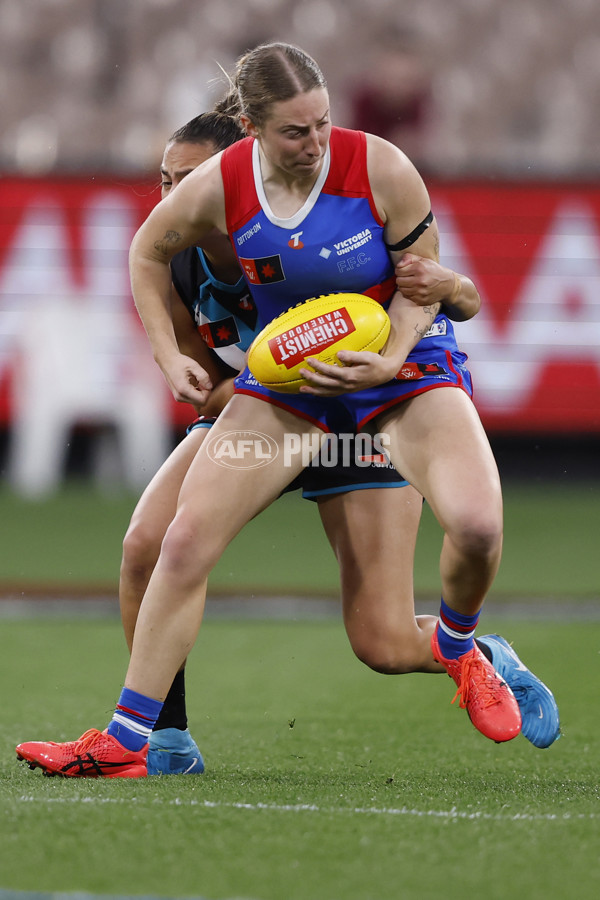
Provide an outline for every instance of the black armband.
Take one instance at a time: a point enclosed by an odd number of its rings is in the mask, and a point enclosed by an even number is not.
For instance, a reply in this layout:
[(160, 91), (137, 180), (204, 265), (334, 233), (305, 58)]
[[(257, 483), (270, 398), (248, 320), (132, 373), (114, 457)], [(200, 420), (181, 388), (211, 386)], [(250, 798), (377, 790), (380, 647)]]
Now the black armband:
[(386, 248), (391, 251), (402, 251), (411, 245), (423, 234), (433, 221), (433, 214), (431, 210), (423, 221), (408, 235), (405, 238), (394, 244), (385, 243)]

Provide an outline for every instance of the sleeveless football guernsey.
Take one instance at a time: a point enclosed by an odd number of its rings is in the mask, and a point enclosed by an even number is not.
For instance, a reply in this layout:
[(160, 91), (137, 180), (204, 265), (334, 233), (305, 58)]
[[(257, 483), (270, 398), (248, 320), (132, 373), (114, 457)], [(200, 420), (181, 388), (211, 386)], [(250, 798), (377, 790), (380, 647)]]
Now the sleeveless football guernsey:
[[(281, 219), (271, 211), (262, 183), (258, 143), (249, 137), (224, 150), (221, 160), (228, 234), (257, 305), (259, 327), (263, 327), (287, 308), (316, 295), (337, 292), (365, 293), (387, 307), (395, 291), (394, 268), (384, 243), (384, 225), (376, 209), (369, 182), (366, 157), (366, 135), (362, 132), (333, 127), (322, 169), (305, 203), (292, 217)], [(383, 385), (331, 399), (302, 395), (283, 395), (260, 386), (247, 369), (236, 380), (236, 391), (262, 398), (330, 430), (340, 404), (352, 413), (358, 429), (381, 411), (411, 396), (437, 386), (458, 386), (471, 393), (470, 375), (465, 367), (466, 356), (458, 350), (450, 320), (439, 314), (429, 331), (412, 350), (397, 377)]]

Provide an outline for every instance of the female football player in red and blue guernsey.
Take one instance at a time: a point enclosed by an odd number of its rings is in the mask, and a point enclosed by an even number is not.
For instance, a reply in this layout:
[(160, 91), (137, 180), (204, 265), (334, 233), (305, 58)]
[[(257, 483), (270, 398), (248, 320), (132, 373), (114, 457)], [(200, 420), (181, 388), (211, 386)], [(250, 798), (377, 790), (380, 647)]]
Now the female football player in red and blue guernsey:
[[(476, 291), (470, 280), (445, 270), (425, 307), (408, 284), (396, 292), (394, 266), (408, 247), (416, 258), (438, 262), (437, 228), (423, 181), (400, 150), (374, 136), (331, 128), (326, 84), (315, 62), (298, 48), (276, 44), (260, 46), (239, 61), (235, 84), (243, 124), (249, 137), (201, 165), (150, 215), (133, 242), (131, 256), (133, 293), (157, 360), (176, 394), (202, 406), (212, 387), (206, 373), (178, 350), (169, 309), (170, 259), (185, 247), (199, 244), (215, 228), (229, 233), (257, 304), (260, 325), (300, 299), (333, 290), (369, 293), (386, 305), (392, 320), (392, 335), (382, 354), (341, 352), (342, 367), (328, 367), (314, 360), (305, 372), (309, 385), (300, 395), (282, 397), (256, 386), (246, 371), (236, 381), (236, 393), (213, 427), (214, 433), (260, 431), (282, 448), (288, 433), (311, 439), (327, 429), (327, 418), (342, 410), (352, 417), (356, 430), (372, 419), (389, 435), (391, 460), (428, 501), (445, 532), (440, 565), (443, 598), (439, 618), (430, 639), (417, 641), (411, 671), (430, 671), (440, 664), (453, 678), (474, 726), (496, 742), (514, 738), (521, 730), (521, 716), (515, 696), (473, 640), (481, 606), (499, 565), (502, 534), (501, 490), (494, 458), (470, 397), (470, 377), (441, 304)], [(51, 774), (133, 776), (146, 774), (145, 747), (172, 680), (194, 643), (202, 618), (207, 576), (223, 550), (244, 524), (274, 500), (305, 463), (280, 453), (268, 467), (224, 469), (215, 463), (205, 441), (191, 464), (138, 616), (127, 678), (115, 714), (105, 733), (92, 730), (75, 742), (20, 745), (17, 752)], [(425, 382), (414, 377), (422, 365), (439, 376)]]
[[(303, 496), (316, 500), (332, 546), (341, 562), (345, 622), (355, 653), (380, 672), (412, 671), (416, 635), (427, 640), (434, 621), (431, 617), (415, 617), (411, 572), (420, 501), (411, 491), (385, 495), (375, 490), (408, 485), (391, 465), (356, 466), (351, 452), (349, 465), (309, 467), (303, 475)], [(244, 352), (256, 332), (256, 311), (228, 241), (217, 235), (205, 251), (189, 247), (173, 259), (171, 268), (177, 296), (184, 302), (174, 304), (179, 346), (186, 331), (184, 353), (193, 356), (210, 372), (213, 386), (222, 378), (214, 372), (214, 362), (227, 363), (225, 377), (244, 367)], [(196, 423), (188, 441), (178, 448), (142, 497), (125, 538), (120, 590), (123, 617), (130, 647), (137, 614), (168, 525), (176, 510), (176, 497), (185, 473), (211, 421), (205, 416)], [(235, 119), (206, 112), (175, 132), (167, 144), (161, 169), (163, 198), (197, 163), (245, 135)], [(186, 728), (184, 669), (180, 670), (170, 690), (149, 743), (148, 772), (201, 772), (202, 755)], [(479, 639), (484, 653), (494, 651), (494, 666), (517, 692), (523, 720), (523, 733), (541, 745), (557, 734), (558, 714), (549, 690), (529, 673), (520, 677), (528, 686), (517, 685), (512, 674), (513, 656), (501, 657), (499, 639), (488, 635)], [(396, 269), (399, 284), (424, 306), (431, 301), (430, 292), (444, 273), (438, 263), (405, 254)], [(453, 319), (468, 319), (478, 311), (479, 295), (459, 295), (454, 304), (445, 304), (446, 314)], [(230, 378), (212, 392), (209, 411), (216, 412), (224, 407), (223, 386), (232, 384)], [(394, 541), (387, 542), (385, 520), (394, 523)], [(540, 735), (539, 702), (546, 710), (544, 733)], [(213, 351), (202, 340), (194, 352), (194, 341), (198, 341), (197, 322)], [(406, 552), (398, 555), (398, 544)], [(526, 672), (521, 663), (517, 671)]]
[[(346, 464), (308, 467), (301, 478), (304, 496), (318, 502), (328, 536), (344, 571), (343, 605), (347, 631), (357, 654), (379, 670), (394, 672), (413, 665), (406, 656), (415, 639), (408, 630), (433, 625), (432, 617), (415, 617), (412, 590), (413, 552), (422, 500), (392, 466), (376, 460), (367, 465), (356, 465), (353, 446), (348, 448)], [(170, 264), (174, 290), (171, 312), (180, 352), (195, 359), (209, 375), (213, 386), (208, 403), (196, 412), (203, 414), (188, 428), (188, 436), (176, 449), (154, 477), (138, 502), (124, 540), (119, 590), (121, 613), (128, 646), (131, 650), (137, 616), (167, 528), (175, 514), (179, 491), (187, 470), (214, 420), (233, 392), (233, 377), (244, 367), (246, 350), (257, 332), (256, 310), (228, 238), (217, 234), (201, 248), (191, 247), (176, 255)], [(175, 677), (149, 741), (148, 774), (195, 774), (204, 771), (202, 754), (189, 732), (185, 699), (185, 667)], [(161, 192), (162, 198), (201, 162), (245, 135), (234, 118), (213, 112), (200, 115), (175, 132), (166, 145), (161, 166)], [(478, 312), (479, 299), (461, 297), (449, 314), (464, 319)], [(384, 525), (385, 520), (393, 521), (396, 536), (389, 554)], [(435, 262), (428, 273), (419, 272), (424, 290), (426, 274), (431, 281), (441, 267)], [(366, 595), (377, 582), (377, 604), (373, 604)], [(378, 493), (381, 488), (407, 487), (403, 492)], [(391, 598), (390, 609), (386, 611), (384, 597)], [(370, 571), (378, 573), (372, 582)], [(366, 610), (378, 613), (372, 618)]]
[[(215, 419), (233, 393), (233, 378), (245, 366), (245, 352), (257, 332), (257, 311), (227, 236), (215, 234), (201, 247), (186, 248), (171, 261), (173, 296), (171, 311), (179, 351), (197, 361), (210, 376), (213, 388), (205, 406), (195, 409), (199, 416), (188, 429), (188, 434), (151, 481), (138, 502), (124, 540), (119, 589), (120, 607), (127, 642), (131, 651), (138, 612), (166, 531), (176, 511), (178, 494), (186, 472)], [(378, 488), (407, 487), (402, 496), (394, 496), (394, 519), (406, 552), (405, 569), (412, 574), (411, 548), (414, 543), (420, 512), (420, 499), (390, 464), (373, 463), (357, 466), (352, 451), (347, 465), (309, 467), (302, 479), (304, 496), (318, 502), (331, 540), (338, 554), (346, 557), (349, 546), (356, 546), (355, 536), (366, 530), (360, 510), (386, 504), (384, 499), (353, 505), (351, 520), (344, 515), (345, 493), (352, 491), (366, 491), (365, 500)], [(162, 200), (197, 165), (245, 135), (234, 118), (220, 114), (218, 110), (200, 115), (175, 132), (166, 145), (161, 166), (161, 192)], [(185, 699), (185, 666), (175, 677), (149, 741), (148, 774), (197, 774), (204, 770), (203, 756), (189, 732)], [(359, 608), (365, 600), (355, 588), (361, 582), (351, 578), (343, 596), (355, 599), (348, 609)], [(461, 310), (459, 302), (454, 313), (462, 318), (476, 313), (475, 304)], [(351, 611), (346, 616), (349, 634), (353, 634)], [(412, 579), (405, 582), (412, 600)], [(395, 594), (400, 600), (401, 591), (394, 582)], [(393, 558), (395, 567), (400, 562), (395, 551)], [(363, 640), (366, 623), (363, 619), (361, 629)]]

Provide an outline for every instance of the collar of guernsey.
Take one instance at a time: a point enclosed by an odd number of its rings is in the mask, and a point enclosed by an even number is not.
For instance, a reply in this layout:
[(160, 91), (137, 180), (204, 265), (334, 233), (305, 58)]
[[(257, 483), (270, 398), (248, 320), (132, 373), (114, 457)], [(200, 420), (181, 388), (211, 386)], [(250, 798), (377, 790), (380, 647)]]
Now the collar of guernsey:
[(376, 209), (368, 177), (366, 159), (366, 135), (362, 132), (333, 127), (327, 153), (317, 180), (303, 205), (293, 216), (285, 219), (274, 215), (264, 191), (257, 142), (252, 138), (246, 138), (226, 149), (221, 158), (228, 233), (258, 308), (260, 328), (289, 307), (313, 296), (338, 292), (353, 292), (367, 294), (386, 306), (395, 291), (394, 269), (383, 240), (384, 225)]

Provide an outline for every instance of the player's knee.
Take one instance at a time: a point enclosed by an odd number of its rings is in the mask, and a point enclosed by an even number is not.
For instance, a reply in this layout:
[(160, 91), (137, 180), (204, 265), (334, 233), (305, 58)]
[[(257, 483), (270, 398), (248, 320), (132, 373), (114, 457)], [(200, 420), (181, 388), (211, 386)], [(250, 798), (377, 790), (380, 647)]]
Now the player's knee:
[(501, 516), (483, 510), (479, 513), (470, 514), (455, 522), (450, 536), (457, 547), (468, 556), (474, 558), (492, 558), (501, 550), (503, 532)]
[(168, 528), (161, 547), (160, 556), (160, 561), (163, 571), (182, 583), (195, 583), (208, 575), (210, 570), (218, 559), (220, 554), (220, 549), (215, 544), (209, 527), (204, 528), (196, 521), (189, 521), (185, 515), (177, 515)]
[(131, 523), (124, 537), (121, 570), (122, 574), (131, 580), (146, 579), (152, 571), (159, 556), (162, 536), (157, 534), (150, 523), (141, 520)]
[(352, 649), (359, 660), (375, 672), (388, 675), (407, 674), (416, 670), (416, 661), (410, 647), (405, 646), (403, 640), (392, 641), (387, 639), (379, 640), (364, 638), (351, 640)]

